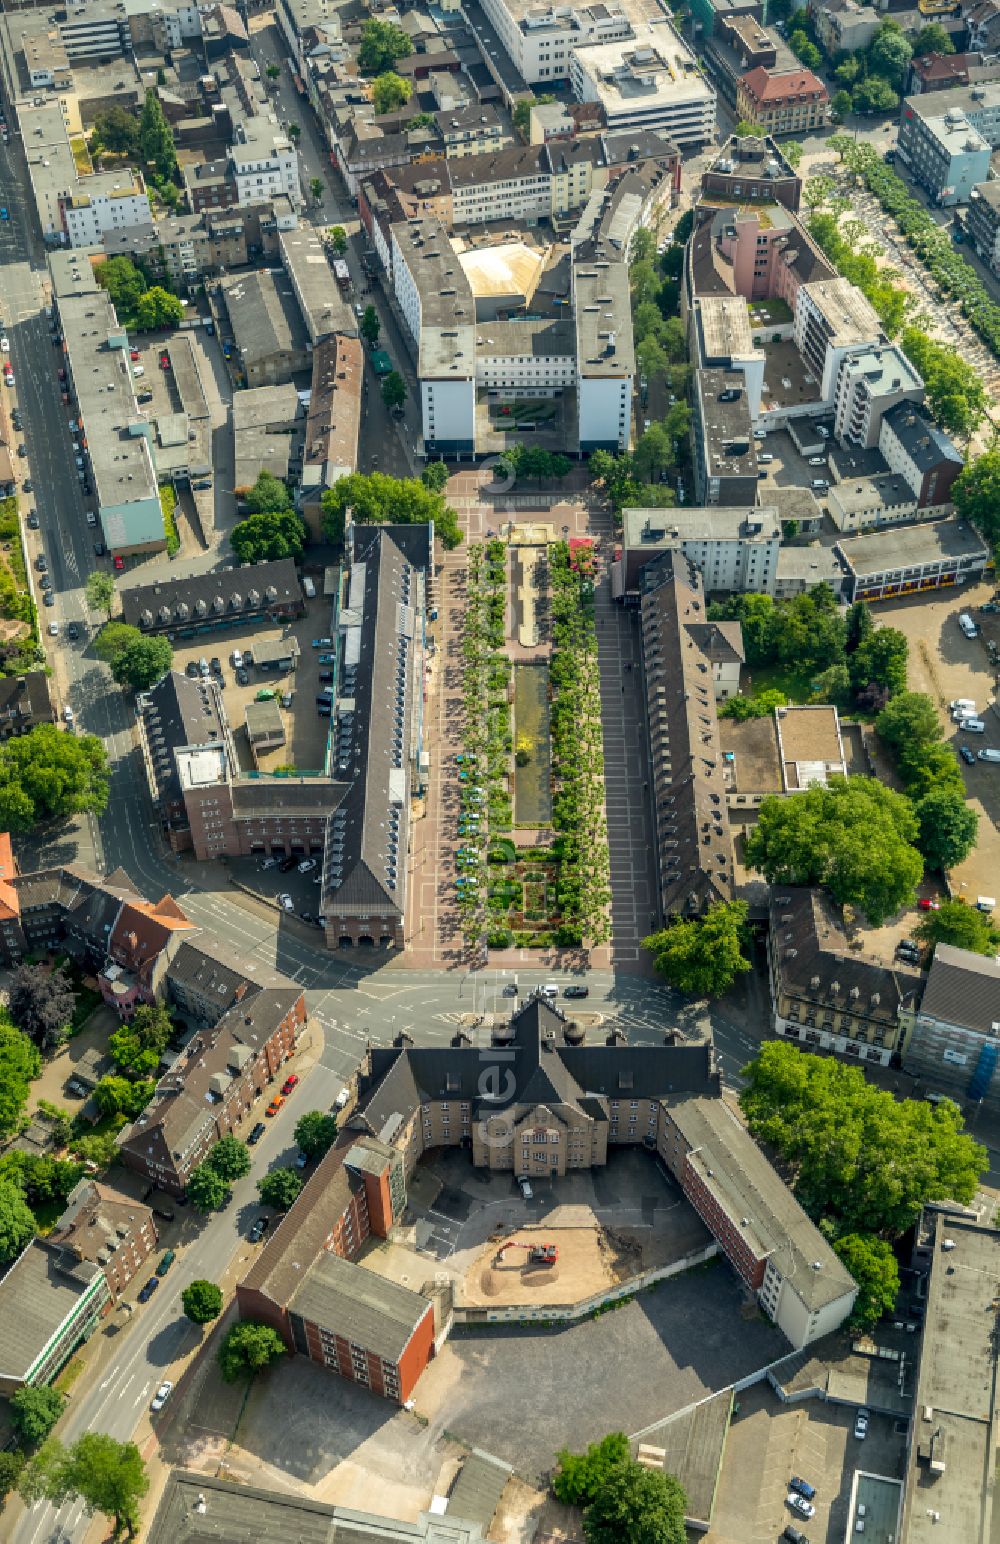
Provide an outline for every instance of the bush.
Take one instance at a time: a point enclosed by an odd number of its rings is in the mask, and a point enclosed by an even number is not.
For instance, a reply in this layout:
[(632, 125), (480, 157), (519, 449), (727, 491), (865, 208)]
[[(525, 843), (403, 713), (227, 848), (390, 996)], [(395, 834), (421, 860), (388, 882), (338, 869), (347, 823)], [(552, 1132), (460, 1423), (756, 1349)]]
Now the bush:
[(515, 940), (515, 935), (511, 929), (504, 927), (498, 927), (487, 931), (487, 947), (498, 949), (505, 949), (511, 947)]

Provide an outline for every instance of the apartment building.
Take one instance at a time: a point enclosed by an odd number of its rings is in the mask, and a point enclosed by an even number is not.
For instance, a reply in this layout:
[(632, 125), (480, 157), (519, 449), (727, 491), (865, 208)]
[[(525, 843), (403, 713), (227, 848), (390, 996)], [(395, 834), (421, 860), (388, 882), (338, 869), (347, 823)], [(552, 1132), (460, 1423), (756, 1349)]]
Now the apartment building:
[(964, 464), (964, 459), (949, 437), (914, 406), (914, 397), (897, 403), (884, 414), (880, 428), (878, 446), (892, 473), (902, 476), (921, 511), (950, 508), (951, 489)]
[(712, 670), (703, 646), (715, 638), (717, 627), (706, 618), (705, 585), (699, 570), (680, 553), (667, 550), (644, 566), (640, 576), (640, 605), (647, 734), (649, 742), (658, 883), (658, 907), (662, 917), (701, 915), (713, 903), (732, 899), (734, 879), (733, 847), (726, 814), (725, 791)]
[(0, 677), (0, 740), (23, 734), (39, 724), (56, 722), (56, 714), (50, 695), (48, 678), (43, 671), (30, 671), (23, 675)]
[(43, 237), (49, 245), (80, 247), (99, 246), (105, 235), (123, 234), (149, 227), (153, 219), (142, 173), (127, 167), (110, 172), (80, 174), (71, 148), (65, 115), (59, 102), (49, 97), (18, 105), (19, 120), (34, 201)]
[(917, 967), (871, 958), (854, 946), (841, 913), (820, 890), (776, 884), (771, 888), (768, 953), (774, 1033), (799, 1042), (807, 1049), (830, 1051), (857, 1061), (889, 1066), (900, 1053), (907, 1018), (920, 1002), (924, 976)]
[(1000, 1106), (1000, 967), (997, 959), (943, 944), (936, 945), (922, 1000), (912, 1005), (906, 1019), (901, 1051), (903, 1068), (923, 1081), (927, 1088), (979, 1106), (983, 1104), (992, 1115)]
[(757, 125), (764, 134), (773, 135), (814, 133), (826, 126), (829, 110), (829, 96), (826, 86), (812, 71), (800, 66), (791, 70), (769, 70), (761, 64), (743, 76), (737, 87), (736, 110), (740, 119)]
[(884, 415), (897, 403), (907, 402), (919, 405), (925, 397), (924, 383), (901, 349), (895, 344), (856, 349), (844, 358), (836, 378), (834, 405), (834, 434), (839, 441), (869, 449), (878, 446)]
[(364, 375), (364, 354), (360, 339), (337, 333), (319, 343), (313, 350), (311, 393), (307, 418), (299, 497), (300, 510), (314, 538), (318, 540), (322, 533), (322, 495), (342, 477), (357, 470)]
[(231, 624), (234, 614), (247, 621), (267, 619), (271, 623), (297, 618), (304, 612), (304, 601), (295, 563), (289, 558), (231, 568), (217, 573), (194, 574), (128, 586), (121, 591), (122, 620), (148, 634), (177, 631), (182, 636), (210, 634)]
[(234, 142), (229, 148), (229, 160), (236, 187), (236, 202), (241, 205), (251, 204), (283, 196), (287, 197), (294, 208), (299, 209), (304, 201), (299, 178), (297, 154), (294, 144), (281, 128), (274, 113), (266, 112), (242, 119), (236, 126)]
[[(642, 568), (662, 551), (674, 548), (699, 569), (708, 593), (751, 593), (773, 594), (782, 534), (781, 520), (774, 506), (713, 507), (682, 506), (667, 510), (638, 508), (624, 510), (620, 554), (613, 562), (611, 573), (612, 595), (630, 605), (639, 604)], [(735, 676), (727, 678), (725, 691), (716, 690), (716, 697), (732, 695), (739, 687), (739, 667), (736, 663)]]
[(727, 507), (750, 506), (756, 501), (758, 480), (757, 445), (753, 435), (751, 401), (742, 372), (737, 369), (696, 369), (692, 395), (692, 423), (693, 467), (696, 500), (702, 505)]
[(950, 205), (969, 202), (973, 187), (988, 180), (991, 150), (1000, 145), (1000, 82), (990, 82), (905, 98), (901, 114), (896, 152), (936, 203)]
[(117, 1301), (130, 1282), (142, 1269), (156, 1247), (158, 1238), (153, 1211), (147, 1206), (112, 1187), (84, 1177), (69, 1195), (65, 1210), (45, 1240), (46, 1247), (54, 1251), (69, 1269), (86, 1262), (96, 1265), (104, 1274), (111, 1302)]
[(593, 43), (573, 49), (570, 61), (570, 79), (575, 98), (581, 102), (598, 101), (609, 129), (654, 128), (663, 132), (682, 148), (711, 142), (715, 127), (715, 92), (702, 75), (696, 58), (668, 20), (648, 22), (648, 37), (641, 40)]
[(573, 316), (576, 334), (576, 379), (579, 451), (586, 452), (601, 448), (617, 452), (629, 449), (631, 433), (631, 408), (636, 370), (626, 254), (605, 236), (606, 223), (597, 235), (573, 248), (571, 273)]
[(1000, 180), (984, 181), (972, 189), (969, 198), (967, 217), (968, 232), (978, 256), (994, 274), (1000, 274)]
[(54, 306), (63, 335), (63, 351), (69, 386), (76, 400), (82, 440), (89, 463), (100, 528), (109, 551), (123, 554), (162, 551), (166, 541), (156, 473), (149, 436), (132, 430), (140, 419), (130, 361), (128, 337), (106, 292), (97, 284), (87, 248), (77, 252), (53, 253), (49, 258)]
[(794, 342), (820, 383), (820, 393), (824, 401), (832, 402), (841, 366), (848, 353), (879, 344), (882, 339), (881, 325), (873, 308), (857, 288), (844, 278), (837, 278), (800, 284), (795, 297)]
[(417, 356), (417, 370), (420, 382), (423, 440), (428, 454), (455, 456), (475, 449), (475, 307), (469, 282), (440, 222), (430, 219), (417, 219), (391, 226), (392, 285)]
[(973, 581), (984, 572), (990, 556), (985, 543), (971, 526), (952, 518), (927, 521), (908, 527), (905, 540), (901, 542), (897, 531), (875, 531), (841, 539), (834, 550), (847, 571), (847, 599), (873, 601)]

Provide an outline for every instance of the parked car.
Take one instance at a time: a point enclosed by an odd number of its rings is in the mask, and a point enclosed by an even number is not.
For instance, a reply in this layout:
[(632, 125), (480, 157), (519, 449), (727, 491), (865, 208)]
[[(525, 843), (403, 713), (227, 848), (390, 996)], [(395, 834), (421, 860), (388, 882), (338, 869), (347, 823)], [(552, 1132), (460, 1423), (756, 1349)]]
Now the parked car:
[(297, 868), (299, 873), (306, 873), (310, 872), (317, 867), (317, 860), (313, 859), (306, 859), (298, 863)]
[(244, 687), (250, 684), (250, 678), (247, 670), (241, 667), (236, 670), (235, 674), (237, 683)]
[(94, 551), (96, 556), (100, 557), (104, 556), (106, 551), (104, 543), (100, 541), (94, 542)]
[(282, 860), (279, 866), (282, 873), (288, 873), (297, 866), (298, 859), (293, 855)]
[(936, 898), (920, 897), (918, 900), (918, 908), (925, 911), (940, 909), (940, 903)]
[(141, 356), (139, 350), (134, 347), (130, 349), (130, 358), (132, 362), (138, 362)]
[(160, 1284), (159, 1277), (153, 1274), (140, 1290), (138, 1294), (138, 1301), (141, 1303), (147, 1303)]
[(321, 665), (334, 665), (336, 662), (336, 658), (334, 654), (330, 653), (321, 653), (318, 658), (318, 663)]
[(870, 1416), (870, 1412), (863, 1407), (858, 1410), (855, 1422), (853, 1436), (859, 1440), (864, 1440), (867, 1435)]
[(796, 1492), (790, 1491), (786, 1499), (788, 1506), (806, 1518), (812, 1518), (817, 1508)]
[(806, 1500), (814, 1500), (816, 1495), (816, 1490), (814, 1486), (800, 1477), (793, 1475), (790, 1480), (790, 1489), (800, 1495), (804, 1496)]
[(799, 1528), (792, 1524), (788, 1524), (783, 1531), (781, 1538), (789, 1544), (809, 1544), (807, 1537)]
[(221, 659), (217, 656), (212, 656), (210, 662), (210, 668), (211, 672), (217, 675), (222, 675), (222, 666)]
[(300, 1079), (298, 1075), (293, 1073), (285, 1081), (281, 1088), (281, 1094), (287, 1097), (299, 1083)]
[(333, 638), (328, 636), (312, 639), (312, 647), (319, 649), (330, 649), (333, 645)]
[(526, 1176), (518, 1176), (517, 1181), (523, 1199), (528, 1200), (532, 1199), (533, 1195), (532, 1188)]
[(40, 522), (37, 513), (32, 509), (28, 514), (26, 523), (29, 529), (36, 530), (40, 529)]
[(169, 357), (166, 351), (161, 351), (159, 358), (159, 363), (161, 368), (165, 370), (168, 369), (170, 364)]
[(113, 566), (115, 571), (119, 572), (123, 571), (125, 566), (123, 557), (119, 554), (115, 554), (113, 558)]
[(564, 989), (563, 996), (568, 999), (579, 999), (589, 997), (589, 986), (581, 984), (571, 984)]
[(332, 683), (334, 679), (334, 673), (331, 671), (320, 671), (318, 677), (319, 681), (322, 683)]
[(959, 745), (959, 753), (962, 759), (966, 764), (971, 765), (975, 764), (976, 756), (974, 752), (966, 745)]
[(168, 1249), (162, 1257), (157, 1267), (157, 1275), (162, 1278), (170, 1269), (175, 1261), (176, 1257), (174, 1250)]
[(213, 485), (211, 479), (203, 479), (193, 483), (193, 488), (198, 491), (210, 490)]
[(33, 483), (31, 479), (25, 479), (22, 484), (22, 489), (25, 494), (29, 494), (33, 492)]
[(266, 1117), (274, 1117), (280, 1110), (286, 1101), (284, 1096), (276, 1095), (272, 1100), (265, 1112)]
[(267, 1218), (263, 1216), (259, 1216), (252, 1223), (248, 1231), (247, 1237), (249, 1242), (254, 1243), (259, 1242), (263, 1237), (267, 1228)]
[(74, 621), (69, 621), (67, 628), (67, 636), (72, 641), (76, 641), (79, 636), (79, 625)]
[(294, 912), (294, 904), (291, 896), (285, 892), (276, 897), (278, 904), (287, 912)]
[(301, 1152), (297, 1155), (294, 1167), (299, 1170), (303, 1170), (307, 1167), (310, 1160), (307, 1154)]
[(246, 1140), (248, 1145), (255, 1145), (265, 1133), (266, 1127), (263, 1122), (257, 1122), (248, 1135)]
[(173, 1384), (171, 1380), (165, 1380), (159, 1387), (151, 1403), (151, 1409), (154, 1413), (160, 1411), (164, 1406), (172, 1392)]
[(153, 1215), (166, 1222), (173, 1222), (175, 1215), (172, 1210), (165, 1208), (153, 1208)]

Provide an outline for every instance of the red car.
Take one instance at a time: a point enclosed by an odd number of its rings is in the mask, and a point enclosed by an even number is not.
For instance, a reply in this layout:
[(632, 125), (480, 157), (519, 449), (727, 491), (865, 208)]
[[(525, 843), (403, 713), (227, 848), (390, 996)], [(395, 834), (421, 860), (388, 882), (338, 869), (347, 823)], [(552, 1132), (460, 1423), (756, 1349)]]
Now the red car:
[(281, 1088), (281, 1095), (288, 1096), (292, 1090), (296, 1087), (300, 1080), (298, 1075), (292, 1073), (286, 1080)]
[(139, 351), (135, 348), (130, 348), (130, 357), (133, 362), (139, 361), (140, 357)]
[(921, 897), (918, 901), (918, 907), (922, 910), (936, 910), (940, 909), (940, 902), (936, 899)]
[(160, 367), (165, 370), (169, 368), (170, 363), (168, 354), (165, 352), (161, 352), (159, 359)]
[(124, 570), (124, 558), (120, 555), (116, 554), (113, 559), (113, 566), (116, 571), (120, 572)]

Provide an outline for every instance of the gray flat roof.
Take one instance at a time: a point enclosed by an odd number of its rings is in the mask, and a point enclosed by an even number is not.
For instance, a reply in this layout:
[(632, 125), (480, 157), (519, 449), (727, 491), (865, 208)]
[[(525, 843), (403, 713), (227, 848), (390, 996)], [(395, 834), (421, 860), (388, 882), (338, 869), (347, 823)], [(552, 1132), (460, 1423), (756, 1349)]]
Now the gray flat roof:
[(56, 1256), (38, 1240), (33, 1240), (0, 1282), (0, 1376), (22, 1379), (101, 1272), (90, 1262), (81, 1262), (73, 1276), (58, 1268)]
[(312, 344), (335, 332), (357, 335), (357, 321), (341, 294), (324, 248), (316, 231), (310, 226), (300, 225), (293, 230), (279, 232), (278, 242), (282, 261), (292, 284)]
[(988, 556), (987, 548), (972, 526), (955, 518), (947, 518), (890, 530), (878, 531), (842, 539), (836, 546), (854, 575), (861, 576), (914, 567), (936, 562)]
[(291, 282), (283, 272), (247, 270), (223, 280), (222, 284), (235, 342), (245, 364), (252, 365), (280, 354), (305, 354), (308, 348), (307, 330)]
[(573, 254), (572, 281), (577, 342), (577, 369), (580, 376), (619, 378), (636, 372), (631, 315), (628, 266), (623, 254), (608, 243), (596, 239), (582, 244)]
[(418, 371), (421, 378), (444, 379), (474, 378), (476, 328), (475, 305), (470, 284), (442, 225), (437, 220), (428, 218), (397, 223), (392, 226), (392, 238), (420, 296), (421, 316)]
[(359, 1265), (323, 1250), (315, 1260), (289, 1302), (290, 1311), (390, 1362), (397, 1362), (430, 1305), (428, 1299)]

